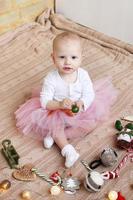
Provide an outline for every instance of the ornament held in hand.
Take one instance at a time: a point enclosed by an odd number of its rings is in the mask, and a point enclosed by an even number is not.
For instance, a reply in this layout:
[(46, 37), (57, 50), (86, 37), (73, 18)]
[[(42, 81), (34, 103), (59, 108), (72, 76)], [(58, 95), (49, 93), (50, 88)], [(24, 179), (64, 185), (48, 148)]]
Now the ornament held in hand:
[(79, 107), (75, 104), (73, 105), (72, 106), (71, 111), (74, 113), (78, 113), (79, 111)]

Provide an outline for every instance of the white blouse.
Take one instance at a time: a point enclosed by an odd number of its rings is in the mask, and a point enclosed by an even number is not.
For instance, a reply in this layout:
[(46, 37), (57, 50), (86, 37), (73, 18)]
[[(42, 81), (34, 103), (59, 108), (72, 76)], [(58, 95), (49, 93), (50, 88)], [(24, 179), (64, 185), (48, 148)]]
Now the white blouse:
[(89, 76), (87, 71), (81, 68), (79, 68), (78, 71), (77, 80), (73, 83), (69, 83), (62, 79), (57, 70), (56, 69), (49, 73), (48, 74), (44, 79), (42, 90), (40, 94), (41, 107), (45, 108), (48, 101), (52, 100), (61, 101), (65, 98), (68, 98), (74, 101), (82, 100), (84, 103), (84, 110), (85, 110), (90, 106), (94, 99), (95, 95), (92, 82)]

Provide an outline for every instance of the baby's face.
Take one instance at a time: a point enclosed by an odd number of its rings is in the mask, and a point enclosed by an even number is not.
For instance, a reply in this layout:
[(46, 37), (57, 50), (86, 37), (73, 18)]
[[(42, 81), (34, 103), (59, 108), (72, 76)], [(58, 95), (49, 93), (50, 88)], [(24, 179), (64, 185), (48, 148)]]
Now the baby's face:
[(81, 63), (81, 53), (82, 55), (81, 49), (81, 45), (80, 41), (75, 40), (71, 40), (65, 41), (65, 40), (57, 43), (53, 53), (53, 57), (54, 63), (58, 70), (61, 74), (70, 74), (76, 71), (79, 67)]

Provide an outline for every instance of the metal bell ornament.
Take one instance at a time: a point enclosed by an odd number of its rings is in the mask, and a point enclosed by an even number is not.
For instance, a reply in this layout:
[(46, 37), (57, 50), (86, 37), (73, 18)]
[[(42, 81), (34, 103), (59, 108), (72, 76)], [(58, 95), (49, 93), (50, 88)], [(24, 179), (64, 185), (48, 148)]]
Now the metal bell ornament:
[(92, 191), (96, 192), (100, 191), (101, 188), (104, 184), (104, 180), (102, 174), (98, 173), (100, 172), (94, 171), (90, 171), (90, 174), (89, 172), (85, 179), (84, 184), (85, 188), (90, 192), (94, 192)]
[(90, 192), (96, 192), (100, 191), (100, 190), (104, 184), (104, 178), (102, 174), (98, 172), (93, 170), (88, 166), (87, 162), (82, 160), (81, 162), (85, 167), (88, 171), (88, 173), (85, 178), (84, 183), (84, 185), (87, 191), (88, 190)]
[(100, 159), (99, 160), (95, 160), (91, 162), (89, 166), (91, 169), (95, 169), (96, 168), (100, 165), (103, 165), (107, 167), (109, 166), (113, 166), (118, 160), (118, 156), (116, 152), (116, 151), (111, 148), (105, 148), (102, 152), (100, 156)]

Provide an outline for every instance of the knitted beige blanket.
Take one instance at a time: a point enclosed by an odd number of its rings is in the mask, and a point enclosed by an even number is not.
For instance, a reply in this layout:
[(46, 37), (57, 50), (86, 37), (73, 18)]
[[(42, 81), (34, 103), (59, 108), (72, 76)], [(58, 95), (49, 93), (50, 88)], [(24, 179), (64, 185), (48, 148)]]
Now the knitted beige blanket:
[[(93, 81), (103, 77), (110, 75), (115, 86), (119, 91), (118, 99), (112, 110), (112, 116), (110, 117), (110, 121), (106, 122), (99, 127), (91, 134), (84, 139), (76, 140), (74, 144), (78, 149), (83, 159), (90, 160), (97, 156), (106, 145), (114, 145), (115, 130), (112, 124), (116, 119), (128, 114), (133, 114), (133, 45), (121, 41), (110, 37), (91, 29), (75, 23), (58, 14), (55, 14), (49, 9), (39, 16), (37, 22), (27, 24), (13, 31), (8, 32), (0, 37), (0, 141), (6, 138), (11, 139), (14, 145), (21, 156), (21, 165), (31, 161), (44, 171), (48, 173), (56, 171), (64, 162), (62, 157), (60, 156), (56, 147), (50, 152), (44, 151), (40, 142), (24, 137), (17, 133), (14, 118), (14, 112), (20, 104), (24, 102), (29, 96), (31, 89), (41, 84), (43, 79), (48, 71), (50, 71), (53, 67), (51, 56), (52, 46), (52, 41), (55, 35), (65, 30), (72, 31), (80, 35), (84, 44), (83, 59), (83, 67), (88, 71)], [(123, 188), (128, 200), (132, 200), (132, 192), (128, 184), (132, 166), (128, 163), (121, 175), (121, 180), (108, 183), (102, 191), (98, 193), (90, 194), (89, 199), (98, 200), (104, 199), (105, 195), (108, 191), (113, 189), (118, 191)], [(33, 191), (33, 196), (38, 200), (43, 200), (48, 190), (48, 184), (40, 180), (27, 186)], [(9, 200), (9, 195), (11, 199), (18, 199), (18, 195), (23, 189), (27, 189), (24, 182), (20, 184), (14, 181), (14, 186), (10, 191), (5, 194), (3, 199)], [(6, 171), (4, 167), (8, 167), (7, 163), (0, 153), (0, 179), (9, 178), (11, 174), (9, 169)], [(73, 174), (82, 178), (85, 171), (79, 162), (76, 167), (76, 170), (72, 171)], [(88, 199), (88, 193), (82, 188), (75, 198), (78, 200), (84, 195), (84, 200)], [(66, 199), (69, 197), (61, 195), (58, 199)], [(120, 151), (121, 158), (125, 152)], [(38, 187), (38, 194), (34, 192)], [(114, 183), (116, 183), (115, 188), (114, 187)], [(48, 195), (46, 199), (49, 199)], [(40, 185), (38, 186), (38, 181)]]

